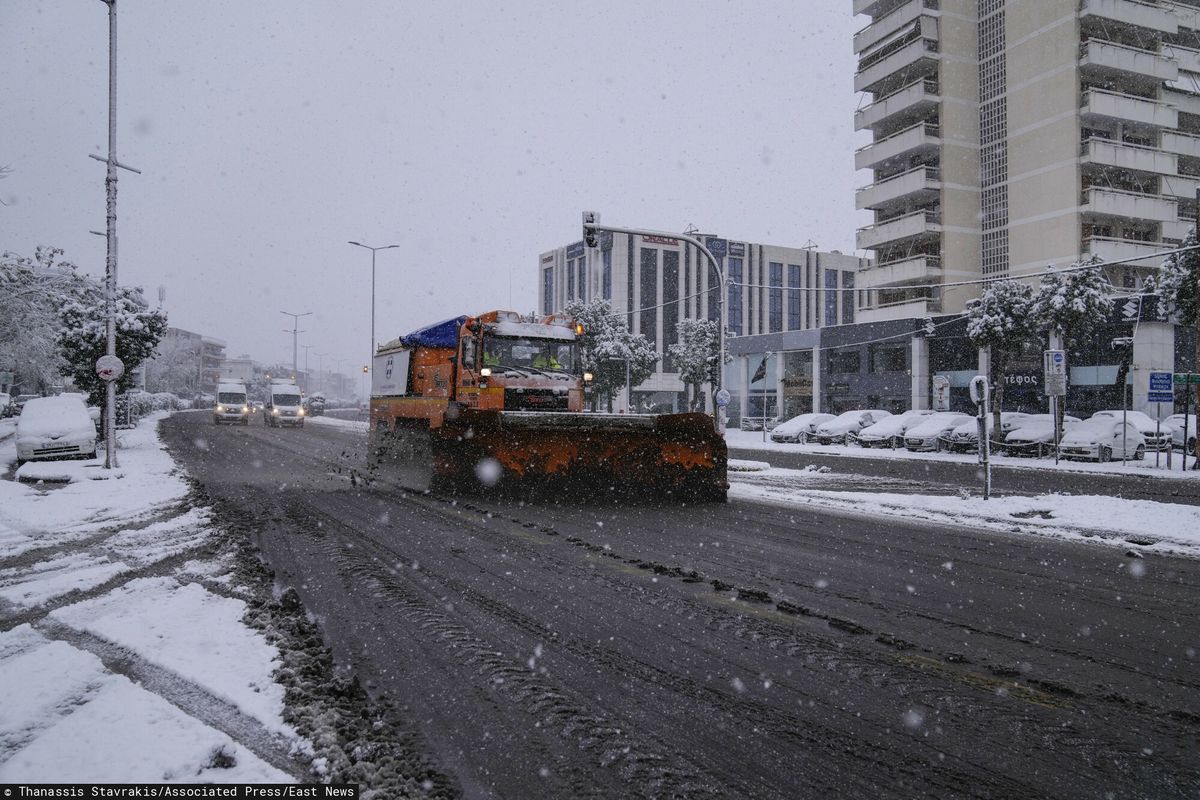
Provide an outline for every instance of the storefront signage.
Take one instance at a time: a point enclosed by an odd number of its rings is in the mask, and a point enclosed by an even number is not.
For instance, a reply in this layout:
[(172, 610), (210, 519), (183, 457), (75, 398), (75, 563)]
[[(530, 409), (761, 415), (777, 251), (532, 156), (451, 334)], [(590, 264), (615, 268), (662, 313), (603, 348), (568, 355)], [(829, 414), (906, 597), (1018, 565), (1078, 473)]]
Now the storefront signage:
[(642, 236), (643, 243), (661, 244), (666, 245), (677, 246), (680, 242), (676, 239), (661, 236), (649, 235)]
[(566, 259), (572, 259), (577, 258), (583, 255), (584, 251), (584, 243), (581, 241), (567, 246), (566, 251)]
[(544, 264), (552, 263), (554, 259), (553, 253), (545, 254), (541, 259), (541, 263)]
[(713, 256), (720, 257), (726, 255), (728, 242), (727, 240), (715, 237), (706, 237), (705, 242), (705, 246)]
[(745, 257), (745, 243), (741, 242), (728, 242), (728, 255), (732, 257)]

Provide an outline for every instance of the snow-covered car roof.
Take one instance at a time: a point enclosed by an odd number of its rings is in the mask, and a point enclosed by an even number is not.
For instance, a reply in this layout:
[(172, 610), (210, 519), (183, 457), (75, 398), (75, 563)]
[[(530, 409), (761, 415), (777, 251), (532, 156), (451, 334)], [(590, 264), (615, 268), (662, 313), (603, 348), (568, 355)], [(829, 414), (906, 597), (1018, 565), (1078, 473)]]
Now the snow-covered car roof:
[(967, 415), (956, 412), (938, 412), (923, 419), (906, 431), (906, 435), (925, 436), (932, 435), (955, 428), (971, 418)]
[(1158, 423), (1144, 412), (1131, 410), (1126, 411), (1120, 410), (1102, 410), (1094, 413), (1091, 418), (1112, 418), (1121, 419), (1124, 415), (1130, 423), (1134, 424), (1141, 430), (1154, 431), (1157, 425), (1161, 425), (1162, 432), (1171, 434), (1170, 425), (1165, 421)]
[(844, 412), (833, 419), (820, 424), (817, 428), (818, 433), (823, 431), (832, 432), (845, 432), (861, 426), (864, 415), (871, 415), (871, 424), (875, 421), (892, 416), (889, 412), (882, 410), (863, 409)]
[(26, 401), (17, 424), (17, 434), (19, 438), (28, 437), (36, 437), (43, 438), (68, 435), (88, 435), (95, 436), (95, 427), (80, 394), (66, 394), (52, 397), (36, 397)]
[[(1006, 435), (1006, 441), (1012, 439), (1039, 438), (1046, 436), (1053, 436), (1054, 420), (1053, 415), (1047, 414), (1031, 415), (1021, 422), (1021, 424)], [(1083, 422), (1080, 418), (1068, 415), (1064, 417), (1064, 431), (1069, 426), (1073, 426)]]
[(866, 427), (860, 433), (860, 438), (887, 438), (904, 432), (920, 423), (924, 419), (934, 412), (916, 411), (911, 410), (898, 414), (889, 416)]
[(774, 433), (783, 434), (799, 433), (800, 431), (805, 430), (815, 422), (822, 422), (833, 419), (833, 415), (819, 412), (810, 412), (795, 416), (776, 426), (773, 430)]
[[(1023, 412), (1001, 412), (1001, 429), (1013, 430), (1031, 416)], [(975, 434), (977, 430), (977, 419), (972, 417), (954, 429), (954, 434), (963, 433)], [(994, 427), (994, 416), (990, 414), (985, 417), (987, 430), (991, 431)]]
[(1106, 416), (1094, 417), (1075, 423), (1068, 429), (1064, 431), (1061, 441), (1064, 444), (1087, 444), (1097, 442), (1100, 438), (1109, 436), (1114, 429), (1126, 424), (1140, 437), (1137, 427), (1133, 422), (1123, 423), (1121, 419)]

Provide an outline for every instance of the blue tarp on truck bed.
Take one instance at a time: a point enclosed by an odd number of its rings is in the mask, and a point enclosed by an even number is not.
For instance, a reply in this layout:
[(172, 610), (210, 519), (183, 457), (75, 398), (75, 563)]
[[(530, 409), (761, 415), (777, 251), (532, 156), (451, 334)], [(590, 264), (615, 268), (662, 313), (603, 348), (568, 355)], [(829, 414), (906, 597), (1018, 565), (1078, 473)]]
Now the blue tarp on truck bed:
[(458, 343), (459, 330), (467, 318), (466, 314), (458, 317), (439, 322), (415, 331), (399, 338), (402, 344), (409, 347), (456, 348)]

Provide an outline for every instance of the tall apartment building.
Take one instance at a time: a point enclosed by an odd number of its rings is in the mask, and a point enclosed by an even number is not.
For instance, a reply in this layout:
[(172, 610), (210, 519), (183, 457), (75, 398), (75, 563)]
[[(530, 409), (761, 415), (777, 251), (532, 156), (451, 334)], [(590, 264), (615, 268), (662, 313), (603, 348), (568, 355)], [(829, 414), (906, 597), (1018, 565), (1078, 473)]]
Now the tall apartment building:
[[(1030, 276), (1046, 267), (1095, 256), (1106, 261), (1150, 255), (1179, 243), (1196, 219), (1200, 171), (1200, 0), (852, 0), (854, 13), (870, 16), (870, 23), (853, 36), (858, 65), (853, 87), (865, 97), (855, 116), (855, 129), (871, 131), (873, 140), (855, 153), (856, 168), (872, 171), (873, 180), (857, 192), (856, 207), (874, 212), (874, 223), (857, 231), (857, 246), (874, 252), (874, 266), (859, 277), (859, 287), (869, 290), (859, 318), (870, 321), (959, 312), (980, 287), (940, 287), (957, 280)], [(1111, 269), (1108, 277), (1117, 287), (1138, 287), (1154, 259)]]

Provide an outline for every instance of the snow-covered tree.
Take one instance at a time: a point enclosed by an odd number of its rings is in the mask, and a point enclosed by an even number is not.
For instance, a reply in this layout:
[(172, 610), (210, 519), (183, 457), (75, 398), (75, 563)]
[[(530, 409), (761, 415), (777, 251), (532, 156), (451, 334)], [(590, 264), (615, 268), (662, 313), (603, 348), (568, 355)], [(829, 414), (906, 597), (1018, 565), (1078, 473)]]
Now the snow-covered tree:
[[(93, 284), (76, 293), (60, 308), (61, 326), (56, 341), (68, 373), (81, 390), (88, 393), (90, 402), (99, 405), (104, 400), (104, 383), (95, 373), (95, 361), (106, 353), (107, 335), (105, 302), (103, 290)], [(152, 355), (167, 326), (166, 314), (160, 309), (149, 309), (140, 287), (119, 287), (116, 298), (116, 354), (124, 363), (125, 371), (116, 388), (122, 392), (132, 388), (132, 372), (144, 361)]]
[(569, 301), (564, 310), (565, 314), (584, 324), (584, 332), (579, 340), (583, 368), (593, 374), (592, 389), (592, 407), (597, 410), (602, 400), (611, 412), (614, 397), (624, 388), (626, 380), (626, 364), (628, 363), (630, 387), (636, 386), (653, 374), (658, 357), (653, 345), (644, 335), (631, 333), (623, 316), (612, 312), (610, 301), (603, 298), (596, 298), (586, 303), (576, 299)]
[(192, 398), (199, 392), (201, 352), (197, 344), (174, 338), (160, 344), (151, 358), (145, 363), (146, 389), (151, 392), (171, 392), (181, 397)]
[(55, 342), (59, 321), (59, 310), (69, 295), (89, 284), (89, 279), (79, 274), (74, 264), (62, 259), (63, 249), (39, 245), (33, 257), (7, 252), (0, 256), (0, 370), (13, 370), (16, 383), (25, 392), (39, 392), (47, 390), (58, 381), (63, 366)]
[[(1200, 250), (1186, 250), (1166, 258), (1157, 274), (1147, 281), (1147, 291), (1158, 296), (1160, 311), (1167, 315), (1178, 317), (1181, 324), (1193, 326), (1195, 332), (1195, 363), (1200, 369)], [(1184, 240), (1182, 247), (1196, 247), (1198, 243), (1194, 227)], [(1200, 437), (1198, 437), (1196, 451), (1198, 469), (1200, 469)], [(1196, 386), (1196, 407), (1200, 409), (1200, 386)]]
[[(1050, 267), (1041, 277), (1040, 288), (1034, 298), (1032, 312), (1041, 328), (1060, 332), (1069, 375), (1071, 348), (1078, 344), (1081, 336), (1107, 322), (1112, 308), (1112, 286), (1099, 266), (1081, 269), (1091, 264), (1100, 264), (1099, 259), (1094, 258), (1089, 262), (1075, 263), (1071, 270), (1059, 272)], [(1065, 413), (1065, 402), (1059, 402), (1057, 412), (1060, 423)]]
[(1003, 401), (1004, 383), (1003, 377), (1007, 372), (1010, 363), (1036, 335), (1037, 328), (1032, 311), (1034, 300), (1033, 289), (1030, 285), (1013, 280), (1005, 280), (992, 283), (985, 288), (978, 302), (970, 307), (967, 314), (967, 335), (976, 347), (990, 349), (990, 374), (988, 378), (994, 392), (993, 415), (993, 436), (999, 436), (1001, 431), (1000, 416)]
[(678, 322), (677, 327), (678, 342), (669, 346), (668, 351), (673, 359), (681, 380), (691, 391), (689, 406), (690, 410), (695, 410), (701, 405), (703, 384), (712, 380), (715, 374), (718, 360), (719, 338), (719, 324), (715, 320), (687, 319)]

